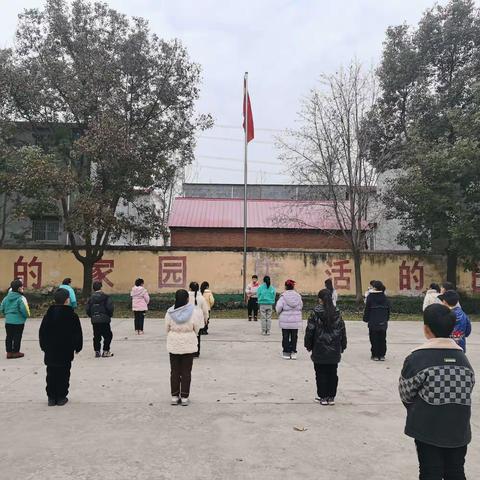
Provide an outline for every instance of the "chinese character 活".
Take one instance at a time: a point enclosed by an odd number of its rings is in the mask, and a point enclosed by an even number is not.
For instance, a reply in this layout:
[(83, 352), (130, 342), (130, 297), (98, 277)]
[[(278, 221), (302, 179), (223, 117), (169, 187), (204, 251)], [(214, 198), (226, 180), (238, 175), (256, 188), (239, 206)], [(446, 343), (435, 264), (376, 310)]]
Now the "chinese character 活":
[(93, 264), (92, 277), (94, 281), (98, 281), (106, 283), (108, 286), (113, 287), (114, 285), (112, 281), (107, 276), (112, 273), (114, 268), (114, 260), (104, 260), (102, 259)]
[(351, 268), (345, 268), (349, 266), (350, 260), (337, 260), (332, 263), (328, 262), (326, 263), (330, 268), (325, 271), (326, 274), (333, 279), (333, 284), (335, 289), (340, 290), (349, 290), (350, 286), (351, 278), (350, 279)]
[(186, 283), (186, 257), (177, 256), (179, 257), (159, 257), (159, 288), (168, 287), (185, 287)]
[(31, 283), (31, 287), (37, 289), (41, 289), (42, 275), (42, 262), (38, 261), (38, 257), (34, 256), (30, 262), (24, 260), (24, 256), (20, 256), (14, 264), (14, 277), (22, 280), (24, 288), (28, 288), (29, 278), (33, 279), (33, 282)]
[(423, 290), (424, 284), (424, 266), (419, 264), (419, 260), (415, 260), (412, 266), (406, 264), (406, 260), (404, 259), (399, 267), (399, 291), (412, 290), (412, 282), (414, 285), (414, 289), (418, 291)]

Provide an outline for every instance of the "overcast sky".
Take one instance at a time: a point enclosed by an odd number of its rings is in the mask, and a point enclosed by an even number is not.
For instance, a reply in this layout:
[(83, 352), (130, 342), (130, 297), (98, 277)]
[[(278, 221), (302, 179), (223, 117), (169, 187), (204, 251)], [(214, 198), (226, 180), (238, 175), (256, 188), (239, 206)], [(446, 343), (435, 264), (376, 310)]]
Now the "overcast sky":
[[(112, 7), (126, 14), (144, 17), (150, 21), (152, 31), (165, 38), (179, 37), (188, 48), (192, 59), (203, 66), (203, 84), (198, 108), (200, 112), (211, 113), (215, 119), (216, 127), (202, 134), (198, 141), (196, 165), (190, 176), (196, 181), (243, 183), (242, 102), (243, 73), (248, 70), (256, 138), (249, 146), (249, 182), (254, 183), (288, 183), (273, 143), (274, 138), (282, 129), (294, 126), (301, 99), (315, 84), (321, 72), (329, 73), (356, 57), (367, 65), (376, 64), (380, 57), (385, 30), (389, 26), (403, 23), (416, 24), (423, 11), (433, 5), (433, 0), (145, 0), (108, 0)], [(25, 8), (42, 7), (43, 0), (0, 0), (0, 46), (5, 47), (12, 44), (18, 12)]]

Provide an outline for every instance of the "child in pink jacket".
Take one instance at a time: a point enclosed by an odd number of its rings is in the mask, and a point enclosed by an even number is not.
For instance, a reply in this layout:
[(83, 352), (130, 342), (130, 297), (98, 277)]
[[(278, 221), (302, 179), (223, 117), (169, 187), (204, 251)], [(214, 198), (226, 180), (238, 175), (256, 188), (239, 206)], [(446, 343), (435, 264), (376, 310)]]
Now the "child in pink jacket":
[(148, 311), (148, 306), (150, 299), (148, 292), (144, 287), (144, 279), (138, 278), (135, 282), (135, 286), (133, 287), (131, 292), (132, 302), (132, 309), (134, 313), (134, 327), (138, 335), (144, 334), (144, 320), (146, 311)]

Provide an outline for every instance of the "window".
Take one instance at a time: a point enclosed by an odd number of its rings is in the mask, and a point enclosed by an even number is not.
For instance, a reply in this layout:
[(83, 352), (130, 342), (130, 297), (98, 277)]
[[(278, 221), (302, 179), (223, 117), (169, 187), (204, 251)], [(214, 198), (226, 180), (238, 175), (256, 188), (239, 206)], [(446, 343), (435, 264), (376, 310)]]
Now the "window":
[(59, 241), (59, 235), (60, 223), (58, 219), (53, 218), (49, 219), (33, 219), (33, 241)]

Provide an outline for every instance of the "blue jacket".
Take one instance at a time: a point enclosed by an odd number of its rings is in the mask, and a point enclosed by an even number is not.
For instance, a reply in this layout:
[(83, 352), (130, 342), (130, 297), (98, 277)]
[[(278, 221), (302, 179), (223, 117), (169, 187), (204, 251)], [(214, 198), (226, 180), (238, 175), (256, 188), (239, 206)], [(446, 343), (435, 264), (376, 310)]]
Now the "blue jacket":
[(258, 304), (261, 305), (274, 305), (275, 303), (276, 295), (276, 291), (274, 287), (273, 286), (267, 287), (265, 283), (264, 283), (258, 288), (257, 292)]
[(0, 306), (0, 311), (5, 317), (5, 323), (10, 324), (15, 324), (17, 325), (25, 323), (30, 314), (29, 308), (25, 298), (23, 295), (17, 292), (11, 291), (7, 295), (3, 300)]
[(75, 309), (78, 306), (74, 289), (69, 285), (63, 285), (63, 284), (58, 287), (68, 291), (70, 300), (70, 306)]
[(455, 314), (457, 320), (453, 331), (451, 337), (466, 353), (466, 339), (471, 333), (471, 323), (469, 317), (465, 313), (460, 306), (453, 308), (452, 310)]

